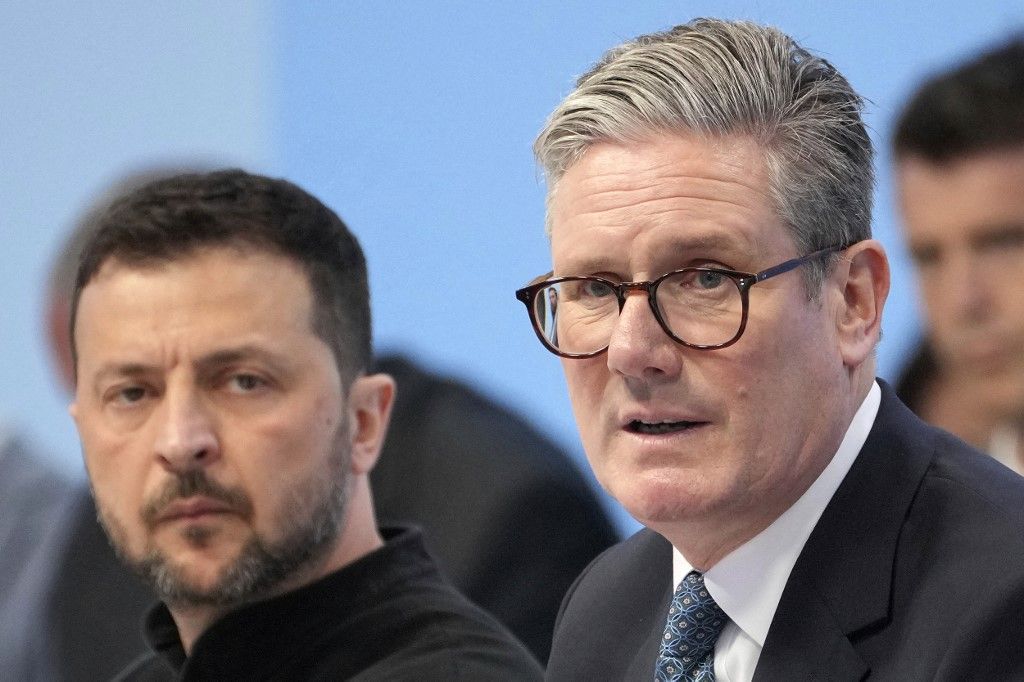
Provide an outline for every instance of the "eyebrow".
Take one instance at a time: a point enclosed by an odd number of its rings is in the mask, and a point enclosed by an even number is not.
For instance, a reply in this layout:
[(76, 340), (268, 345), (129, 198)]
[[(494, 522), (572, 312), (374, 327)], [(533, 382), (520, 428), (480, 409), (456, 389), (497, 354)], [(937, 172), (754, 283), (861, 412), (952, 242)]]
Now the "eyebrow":
[[(692, 235), (682, 235), (671, 238), (668, 242), (657, 245), (657, 260), (666, 260), (666, 254), (676, 255), (685, 255), (690, 252), (724, 251), (734, 255), (752, 255), (756, 250), (743, 248), (745, 240), (739, 239), (731, 233), (700, 233)], [(573, 272), (555, 273), (558, 275), (567, 274), (571, 275), (607, 271), (613, 271), (623, 263), (608, 255), (602, 254), (591, 257), (586, 257), (572, 263)]]
[[(286, 368), (286, 364), (278, 354), (253, 344), (246, 344), (241, 346), (215, 351), (198, 359), (193, 365), (201, 375), (232, 364), (247, 360), (257, 359), (268, 364), (275, 370), (282, 371)], [(100, 384), (108, 378), (137, 378), (163, 370), (156, 365), (137, 362), (110, 362), (100, 367), (93, 382), (94, 388), (98, 389)]]
[(132, 377), (141, 375), (152, 371), (153, 366), (140, 363), (120, 363), (112, 362), (103, 365), (96, 374), (97, 380), (110, 375), (121, 377)]
[(103, 384), (107, 381), (113, 379), (137, 379), (153, 372), (155, 368), (151, 365), (131, 362), (127, 363), (110, 362), (103, 365), (100, 368), (95, 374), (91, 383), (93, 391), (97, 394), (101, 392)]
[(240, 362), (254, 359), (270, 365), (272, 369), (280, 371), (287, 367), (282, 356), (261, 346), (250, 344), (246, 344), (241, 346), (215, 351), (199, 359), (194, 363), (200, 374), (205, 373)]
[(731, 233), (705, 233), (689, 237), (684, 237), (672, 240), (664, 248), (676, 251), (713, 250), (737, 250), (741, 248), (744, 240), (739, 239)]
[(1009, 240), (1016, 240), (1020, 239), (1024, 240), (1024, 223), (1004, 223), (1000, 224), (993, 224), (982, 231), (972, 236), (969, 241), (974, 248), (998, 245)]

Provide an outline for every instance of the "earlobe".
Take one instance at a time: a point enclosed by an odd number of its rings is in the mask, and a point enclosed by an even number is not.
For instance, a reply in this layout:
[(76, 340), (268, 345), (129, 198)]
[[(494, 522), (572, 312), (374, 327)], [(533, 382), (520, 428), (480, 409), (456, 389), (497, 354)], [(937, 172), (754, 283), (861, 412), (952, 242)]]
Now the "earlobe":
[(395, 382), (390, 376), (383, 374), (375, 374), (356, 378), (349, 391), (349, 404), (352, 472), (358, 474), (368, 474), (374, 466), (380, 453), (386, 435), (396, 390)]
[(890, 273), (886, 255), (880, 243), (875, 240), (864, 240), (852, 246), (843, 253), (841, 262), (837, 267), (836, 277), (840, 277), (843, 297), (837, 317), (837, 328), (840, 350), (844, 364), (851, 369), (858, 367), (870, 357), (880, 338), (882, 313), (890, 284)]

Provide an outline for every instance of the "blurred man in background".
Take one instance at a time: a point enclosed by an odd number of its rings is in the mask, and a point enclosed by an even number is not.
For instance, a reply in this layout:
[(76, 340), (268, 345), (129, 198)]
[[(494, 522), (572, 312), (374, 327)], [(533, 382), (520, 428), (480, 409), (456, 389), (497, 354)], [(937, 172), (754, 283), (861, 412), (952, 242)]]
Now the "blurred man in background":
[(1018, 472), (1024, 472), (1024, 208), (1024, 36), (1018, 36), (931, 78), (913, 95), (897, 121), (893, 142), (898, 200), (909, 249), (915, 266), (924, 309), (925, 337), (901, 375), (896, 389), (908, 405), (923, 418), (956, 434)]

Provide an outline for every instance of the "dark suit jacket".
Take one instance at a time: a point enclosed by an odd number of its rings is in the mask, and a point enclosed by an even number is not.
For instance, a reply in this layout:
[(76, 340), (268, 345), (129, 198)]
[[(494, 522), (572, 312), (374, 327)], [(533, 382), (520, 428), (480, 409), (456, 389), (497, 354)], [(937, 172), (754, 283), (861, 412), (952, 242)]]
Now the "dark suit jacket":
[[(948, 434), (920, 422), (883, 383), (881, 409), (865, 445), (810, 536), (787, 583), (755, 671), (755, 680), (894, 680), (1024, 680), (1024, 479)], [(666, 540), (646, 529), (600, 556), (576, 581), (562, 604), (548, 671), (550, 680), (651, 680), (671, 595), (671, 547)]]

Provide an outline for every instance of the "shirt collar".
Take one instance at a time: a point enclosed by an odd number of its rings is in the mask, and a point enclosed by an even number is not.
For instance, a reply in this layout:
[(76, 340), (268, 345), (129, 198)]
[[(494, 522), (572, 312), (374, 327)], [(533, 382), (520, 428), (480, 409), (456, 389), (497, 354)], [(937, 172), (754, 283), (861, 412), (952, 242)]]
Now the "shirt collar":
[[(819, 476), (798, 500), (766, 529), (727, 555), (704, 574), (705, 584), (717, 603), (735, 624), (762, 647), (791, 571), (811, 532), (862, 448), (877, 415), (882, 392), (875, 381), (854, 417), (835, 455)], [(673, 547), (673, 588), (693, 569), (680, 552)]]

